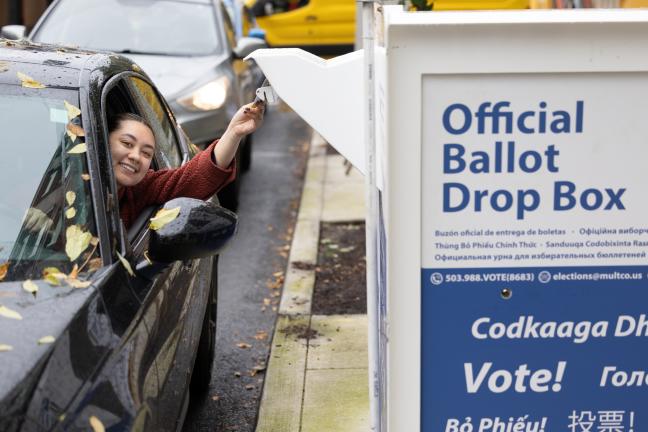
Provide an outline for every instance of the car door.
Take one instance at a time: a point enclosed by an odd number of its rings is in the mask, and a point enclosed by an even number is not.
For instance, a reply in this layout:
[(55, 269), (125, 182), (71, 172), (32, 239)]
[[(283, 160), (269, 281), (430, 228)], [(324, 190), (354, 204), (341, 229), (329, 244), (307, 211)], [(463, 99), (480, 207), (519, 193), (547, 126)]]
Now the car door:
[[(146, 324), (150, 334), (150, 343), (147, 348), (155, 357), (159, 381), (158, 430), (175, 430), (182, 418), (188, 401), (188, 389), (209, 291), (209, 281), (199, 278), (211, 267), (211, 259), (173, 262), (147, 280), (137, 281), (137, 294), (142, 304)], [(169, 109), (154, 87), (141, 77), (131, 76), (128, 81), (140, 114), (147, 119), (153, 130), (156, 141), (156, 158), (159, 162), (159, 168), (176, 168), (187, 160), (188, 148), (179, 138), (177, 126)], [(138, 274), (145, 275), (149, 273), (146, 267), (146, 255), (150, 234), (147, 224), (135, 223), (128, 236), (134, 262), (140, 262), (144, 266)]]

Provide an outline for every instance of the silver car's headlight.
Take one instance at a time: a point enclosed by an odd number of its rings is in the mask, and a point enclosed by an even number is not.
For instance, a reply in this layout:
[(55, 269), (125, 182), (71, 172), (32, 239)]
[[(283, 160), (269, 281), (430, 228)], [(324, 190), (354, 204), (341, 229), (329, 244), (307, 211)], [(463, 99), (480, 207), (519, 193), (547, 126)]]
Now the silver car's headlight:
[(196, 90), (188, 96), (178, 99), (177, 102), (184, 107), (193, 111), (205, 111), (218, 109), (223, 105), (226, 99), (230, 84), (230, 80), (225, 76), (221, 77), (208, 83)]

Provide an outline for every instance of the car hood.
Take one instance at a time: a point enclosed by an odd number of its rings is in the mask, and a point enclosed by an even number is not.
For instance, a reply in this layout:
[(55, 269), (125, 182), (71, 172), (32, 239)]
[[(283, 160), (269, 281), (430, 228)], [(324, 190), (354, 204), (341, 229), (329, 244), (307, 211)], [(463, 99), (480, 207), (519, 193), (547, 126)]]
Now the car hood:
[(225, 54), (219, 55), (192, 57), (184, 57), (126, 54), (126, 56), (135, 62), (149, 75), (164, 97), (169, 101), (191, 90), (196, 86), (208, 82), (211, 77), (215, 78), (218, 67), (229, 59)]
[[(41, 280), (35, 282), (39, 288), (36, 297), (22, 289), (22, 282), (10, 282), (0, 283), (0, 304), (4, 307), (0, 312), (0, 344), (8, 345), (13, 349), (0, 353), (0, 412), (4, 412), (3, 421), (10, 421), (10, 416), (20, 410), (29, 399), (32, 390), (48, 357), (56, 345), (69, 324), (92, 296), (98, 294), (94, 284), (82, 290), (63, 285), (54, 287)], [(6, 308), (21, 315), (22, 319), (6, 318)], [(49, 335), (55, 339), (53, 343), (39, 343), (40, 339)]]

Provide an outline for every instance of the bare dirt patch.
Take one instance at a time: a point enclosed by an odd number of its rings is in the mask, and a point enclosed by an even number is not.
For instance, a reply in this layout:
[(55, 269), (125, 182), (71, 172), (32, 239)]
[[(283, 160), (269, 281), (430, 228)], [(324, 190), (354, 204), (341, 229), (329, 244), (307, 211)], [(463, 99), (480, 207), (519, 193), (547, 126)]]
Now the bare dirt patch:
[(366, 314), (366, 273), (365, 250), (365, 225), (363, 221), (356, 223), (322, 223), (320, 229), (320, 237), (313, 298), (312, 313), (325, 315), (338, 314)]

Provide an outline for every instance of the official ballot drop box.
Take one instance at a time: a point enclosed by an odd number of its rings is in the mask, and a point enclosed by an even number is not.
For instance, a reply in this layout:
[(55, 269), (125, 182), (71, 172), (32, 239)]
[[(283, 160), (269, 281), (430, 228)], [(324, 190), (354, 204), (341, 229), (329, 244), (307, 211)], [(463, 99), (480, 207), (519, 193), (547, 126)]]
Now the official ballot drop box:
[(648, 10), (602, 10), (439, 13), (407, 13), (397, 6), (384, 9), (382, 38), (376, 37), (376, 134), (383, 167), (383, 210), (386, 222), (387, 278), (387, 416), (390, 431), (630, 431), (648, 430)]
[[(371, 118), (375, 123), (377, 185), (381, 189), (378, 246), (378, 266), (380, 325), (369, 330), (379, 334), (379, 355), (370, 359), (377, 372), (371, 393), (383, 424), (390, 432), (512, 432), (588, 432), (648, 432), (648, 10), (585, 10), (454, 12), (407, 12), (397, 6), (377, 7), (372, 63), (373, 102), (363, 103), (361, 58), (357, 52), (326, 62), (287, 52), (304, 60), (293, 64), (274, 51), (258, 56), (259, 63), (281, 96), (333, 144), (363, 170), (361, 153), (346, 150), (363, 142), (359, 125)], [(362, 106), (371, 107), (370, 115), (358, 114)]]

